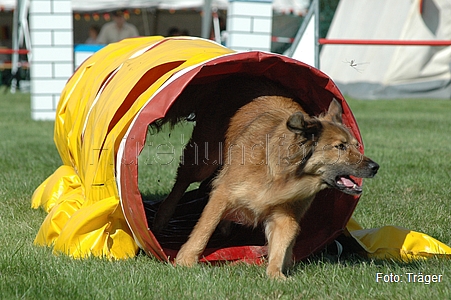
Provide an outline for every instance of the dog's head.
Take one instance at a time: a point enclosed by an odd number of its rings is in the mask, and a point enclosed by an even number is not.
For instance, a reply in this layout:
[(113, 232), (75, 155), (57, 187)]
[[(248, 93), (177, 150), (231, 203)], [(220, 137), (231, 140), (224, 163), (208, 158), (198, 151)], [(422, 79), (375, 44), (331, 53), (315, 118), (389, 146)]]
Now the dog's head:
[[(362, 193), (362, 187), (358, 185), (352, 177), (365, 178), (373, 178), (379, 169), (379, 165), (364, 155), (359, 150), (360, 145), (357, 140), (342, 123), (342, 108), (338, 101), (334, 99), (331, 103), (327, 113), (317, 118), (312, 118), (306, 119), (301, 112), (295, 113), (291, 115), (287, 122), (287, 128), (297, 135), (302, 144), (303, 153), (294, 153), (290, 158), (298, 163), (297, 175), (310, 175), (320, 180), (321, 189), (329, 187), (335, 188), (345, 193), (353, 195), (357, 195)], [(302, 156), (302, 162), (298, 159)]]

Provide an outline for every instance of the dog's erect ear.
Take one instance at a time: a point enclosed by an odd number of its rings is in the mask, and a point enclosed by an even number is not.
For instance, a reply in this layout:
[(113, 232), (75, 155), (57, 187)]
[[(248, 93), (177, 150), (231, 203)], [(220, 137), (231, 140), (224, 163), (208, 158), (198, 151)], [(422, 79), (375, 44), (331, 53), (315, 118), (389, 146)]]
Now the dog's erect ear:
[(322, 127), (321, 122), (316, 119), (305, 120), (303, 113), (299, 112), (294, 112), (288, 119), (286, 125), (289, 130), (294, 133), (299, 134), (303, 136), (308, 139), (314, 140), (320, 133)]
[(298, 134), (302, 134), (305, 123), (304, 117), (303, 113), (299, 112), (296, 112), (289, 117), (286, 124), (288, 129), (293, 132)]
[(340, 123), (341, 125), (342, 121), (342, 107), (340, 103), (334, 98), (330, 104), (328, 110), (326, 118), (333, 122)]

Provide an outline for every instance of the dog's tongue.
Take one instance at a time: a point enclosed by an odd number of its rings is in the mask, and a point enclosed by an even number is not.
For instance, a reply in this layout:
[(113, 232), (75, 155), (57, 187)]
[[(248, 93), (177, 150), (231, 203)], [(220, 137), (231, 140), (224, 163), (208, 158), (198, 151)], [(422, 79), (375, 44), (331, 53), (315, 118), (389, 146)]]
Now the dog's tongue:
[(353, 188), (355, 184), (353, 181), (347, 178), (343, 177), (341, 177), (340, 180), (343, 184), (345, 186), (349, 188)]

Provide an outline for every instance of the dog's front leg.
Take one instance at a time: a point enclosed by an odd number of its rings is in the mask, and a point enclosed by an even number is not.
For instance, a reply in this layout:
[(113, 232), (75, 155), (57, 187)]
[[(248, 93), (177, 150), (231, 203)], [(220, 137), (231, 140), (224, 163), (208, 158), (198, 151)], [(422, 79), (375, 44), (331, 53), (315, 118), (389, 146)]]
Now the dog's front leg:
[(292, 250), (296, 238), (300, 230), (299, 224), (294, 216), (287, 214), (282, 211), (275, 211), (266, 223), (265, 230), (266, 237), (268, 241), (268, 266), (266, 272), (270, 278), (281, 279), (285, 279), (284, 270), (292, 264)]
[(211, 236), (222, 218), (227, 207), (227, 196), (220, 191), (216, 190), (212, 192), (209, 201), (205, 207), (187, 242), (182, 246), (176, 257), (176, 264), (184, 266), (192, 266), (197, 263), (199, 257), (204, 250)]

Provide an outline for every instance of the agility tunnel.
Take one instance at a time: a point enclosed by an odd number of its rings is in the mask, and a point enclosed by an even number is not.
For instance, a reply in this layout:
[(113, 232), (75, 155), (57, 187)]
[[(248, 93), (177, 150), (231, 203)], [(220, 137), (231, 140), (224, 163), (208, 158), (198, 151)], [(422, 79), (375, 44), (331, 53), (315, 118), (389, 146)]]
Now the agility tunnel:
[[(61, 253), (77, 258), (93, 256), (120, 259), (134, 257), (140, 250), (163, 261), (171, 261), (188, 236), (209, 196), (199, 188), (187, 192), (177, 208), (172, 225), (162, 235), (155, 235), (149, 228), (159, 202), (148, 202), (139, 187), (139, 169), (143, 167), (137, 160), (146, 144), (154, 143), (148, 129), (156, 122), (164, 119), (167, 112), (176, 101), (185, 101), (182, 106), (189, 108), (189, 100), (178, 98), (187, 87), (194, 87), (200, 91), (212, 82), (232, 76), (240, 75), (264, 77), (287, 88), (316, 116), (325, 111), (334, 97), (343, 106), (343, 121), (363, 146), (358, 126), (346, 101), (332, 80), (319, 70), (286, 56), (256, 51), (236, 52), (208, 40), (185, 37), (170, 38), (156, 37), (143, 37), (124, 40), (107, 46), (88, 58), (75, 72), (62, 92), (55, 121), (54, 140), (63, 164), (37, 188), (32, 197), (32, 208), (41, 207), (48, 213), (37, 234), (34, 244), (52, 246), (55, 254)], [(451, 253), (451, 248), (431, 238), (394, 226), (364, 231), (351, 217), (359, 198), (330, 189), (319, 193), (301, 223), (302, 230), (294, 247), (295, 260), (301, 260), (320, 251), (338, 239), (351, 239), (360, 251), (374, 257), (406, 258)], [(236, 226), (228, 238), (213, 236), (200, 261), (242, 261), (260, 263), (267, 253), (263, 233), (260, 228), (252, 229)], [(157, 170), (148, 180), (156, 182), (160, 177)], [(232, 98), (234, 91), (227, 91)]]

